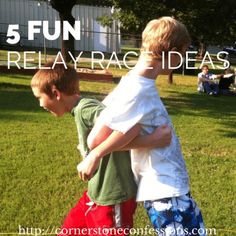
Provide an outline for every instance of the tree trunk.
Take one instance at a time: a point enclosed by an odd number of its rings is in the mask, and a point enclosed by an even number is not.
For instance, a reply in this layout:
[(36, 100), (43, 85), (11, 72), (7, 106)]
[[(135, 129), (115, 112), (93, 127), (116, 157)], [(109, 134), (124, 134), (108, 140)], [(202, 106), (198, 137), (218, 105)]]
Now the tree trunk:
[(135, 46), (136, 48), (140, 48), (141, 46), (141, 38), (135, 37)]
[(59, 13), (61, 25), (61, 49), (62, 55), (65, 61), (68, 62), (71, 60), (72, 60), (68, 52), (69, 50), (74, 57), (75, 52), (74, 51), (74, 39), (72, 35), (70, 33), (69, 36), (69, 40), (63, 40), (63, 21), (67, 21), (72, 25), (70, 26), (74, 26), (75, 22), (75, 20), (71, 13)]
[(169, 75), (168, 73), (168, 82), (169, 84), (173, 84), (173, 73), (172, 71)]
[(203, 58), (206, 52), (207, 45), (203, 42), (200, 42), (199, 47), (199, 57), (202, 58)]

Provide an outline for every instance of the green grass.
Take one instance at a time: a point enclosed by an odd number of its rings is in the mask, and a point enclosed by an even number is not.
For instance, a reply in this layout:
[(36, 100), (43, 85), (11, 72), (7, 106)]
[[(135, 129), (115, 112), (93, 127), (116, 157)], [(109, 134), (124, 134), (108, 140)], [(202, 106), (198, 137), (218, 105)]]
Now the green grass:
[[(76, 203), (86, 186), (77, 176), (76, 165), (81, 158), (76, 148), (78, 142), (76, 128), (72, 117), (69, 114), (58, 120), (43, 110), (39, 108), (38, 103), (32, 94), (29, 85), (30, 77), (12, 74), (8, 75), (0, 74), (0, 178), (0, 233), (7, 232), (18, 232), (18, 226), (46, 229), (60, 226), (69, 209)], [(169, 86), (166, 81), (164, 76), (157, 80), (158, 88), (180, 138), (191, 181), (191, 190), (192, 194), (202, 210), (207, 228), (217, 228), (217, 235), (236, 235), (235, 214), (235, 194), (236, 120), (236, 114), (235, 97), (211, 97), (196, 93), (196, 77), (190, 77), (174, 76), (175, 85)], [(101, 99), (116, 86), (110, 83), (98, 83), (81, 81), (81, 90), (83, 96)], [(135, 227), (144, 227), (150, 224), (142, 207), (138, 207), (135, 219)]]

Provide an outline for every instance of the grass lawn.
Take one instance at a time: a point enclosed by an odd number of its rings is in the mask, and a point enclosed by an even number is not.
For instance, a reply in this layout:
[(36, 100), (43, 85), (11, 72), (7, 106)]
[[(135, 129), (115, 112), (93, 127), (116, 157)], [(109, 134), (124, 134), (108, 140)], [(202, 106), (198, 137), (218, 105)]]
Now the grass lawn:
[[(63, 219), (68, 211), (76, 202), (87, 185), (82, 183), (77, 176), (76, 165), (81, 158), (76, 148), (78, 142), (76, 128), (72, 117), (67, 115), (60, 119), (55, 118), (40, 108), (29, 87), (30, 77), (18, 75), (8, 75), (0, 74), (0, 174), (1, 178), (0, 185), (0, 233), (18, 233), (19, 226), (31, 228), (50, 229), (50, 232), (61, 225)], [(207, 228), (216, 228), (218, 235), (236, 235), (235, 210), (235, 184), (236, 130), (236, 97), (210, 97), (196, 93), (196, 77), (190, 77), (174, 76), (175, 85), (169, 86), (166, 82), (166, 78), (162, 77), (157, 80), (160, 94), (168, 110), (180, 138), (191, 181), (191, 190), (192, 194), (202, 210)], [(81, 81), (81, 90), (83, 96), (101, 99), (114, 88), (116, 84), (89, 82)], [(136, 227), (144, 227), (150, 224), (143, 209), (139, 206), (135, 220)]]

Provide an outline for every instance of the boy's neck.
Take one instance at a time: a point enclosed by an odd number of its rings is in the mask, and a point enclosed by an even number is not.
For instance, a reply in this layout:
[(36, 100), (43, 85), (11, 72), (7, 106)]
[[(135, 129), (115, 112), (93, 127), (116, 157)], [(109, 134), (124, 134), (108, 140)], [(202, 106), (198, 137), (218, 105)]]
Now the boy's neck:
[(69, 95), (71, 96), (65, 95), (64, 96), (63, 102), (65, 107), (66, 112), (70, 113), (72, 110), (78, 103), (80, 99), (80, 95), (79, 94), (75, 94), (73, 95)]
[(137, 63), (133, 69), (134, 72), (139, 75), (151, 79), (155, 80), (156, 79), (158, 75), (166, 75), (170, 74), (172, 70), (168, 69), (163, 69), (162, 66), (162, 61), (154, 58), (149, 57), (141, 53)]

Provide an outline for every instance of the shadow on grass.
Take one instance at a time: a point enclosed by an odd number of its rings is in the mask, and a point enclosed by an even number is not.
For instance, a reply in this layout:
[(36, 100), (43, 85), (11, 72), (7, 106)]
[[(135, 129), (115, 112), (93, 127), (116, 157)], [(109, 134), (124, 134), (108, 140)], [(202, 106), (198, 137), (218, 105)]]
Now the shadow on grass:
[[(221, 96), (217, 97), (211, 97), (204, 94), (193, 93), (185, 92), (167, 91), (171, 95), (162, 99), (167, 108), (170, 115), (183, 115), (195, 117), (204, 117), (213, 119), (223, 128), (218, 130), (220, 135), (232, 138), (236, 138), (236, 107), (235, 105), (236, 97), (225, 97)], [(37, 101), (34, 97), (31, 91), (29, 86), (25, 85), (19, 85), (7, 83), (0, 83), (0, 119), (14, 119), (18, 118), (9, 112), (23, 111), (28, 112), (44, 112), (39, 106)], [(101, 100), (107, 95), (104, 93), (86, 91), (82, 91), (81, 94), (84, 97), (94, 98), (100, 100)], [(209, 122), (209, 126), (211, 125)]]
[(25, 89), (30, 89), (30, 86), (29, 85), (15, 84), (11, 83), (7, 83), (3, 82), (5, 83), (0, 83), (0, 89), (3, 88), (10, 89), (8, 88), (18, 89), (22, 89), (27, 90)]
[[(10, 112), (12, 113), (6, 112), (0, 112), (0, 121), (9, 122), (15, 121), (31, 123), (38, 123), (39, 121), (38, 117), (36, 115), (36, 111), (35, 114), (29, 113), (22, 114), (16, 113)], [(38, 109), (37, 114), (44, 112), (39, 110)]]
[[(216, 120), (222, 127), (222, 125), (228, 130), (221, 129), (217, 131), (222, 134), (221, 135), (232, 138), (236, 138), (236, 108), (235, 104), (236, 100), (236, 97), (221, 96), (217, 97), (211, 97), (204, 94), (179, 92), (170, 91), (171, 96), (166, 98), (162, 99), (167, 108), (170, 115), (184, 115), (196, 117), (196, 116), (210, 118)], [(211, 124), (209, 122), (209, 127)]]
[[(7, 83), (0, 83), (0, 120), (18, 120), (22, 121), (25, 119), (29, 120), (29, 116), (25, 113), (25, 114), (20, 113), (17, 116), (17, 112), (41, 112), (45, 112), (41, 107), (40, 109), (39, 104), (37, 100), (33, 95), (32, 90), (31, 92), (30, 86)], [(103, 93), (93, 92), (86, 92), (84, 91), (80, 93), (84, 97), (97, 98), (95, 99), (101, 100), (107, 95)]]

